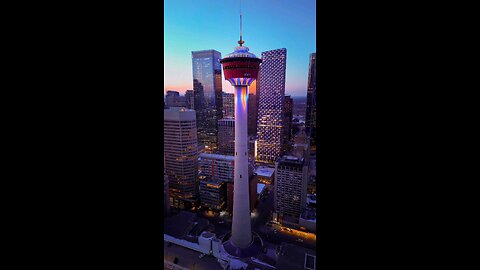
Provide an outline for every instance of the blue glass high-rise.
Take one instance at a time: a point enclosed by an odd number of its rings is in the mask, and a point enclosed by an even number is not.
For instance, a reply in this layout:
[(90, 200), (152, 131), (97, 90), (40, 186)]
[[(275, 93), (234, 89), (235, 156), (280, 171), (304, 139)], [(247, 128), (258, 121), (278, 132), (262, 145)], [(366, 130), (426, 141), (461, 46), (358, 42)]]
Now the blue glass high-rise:
[(214, 50), (204, 50), (202, 51), (196, 51), (192, 52), (193, 83), (194, 93), (194, 108), (197, 115), (198, 141), (204, 144), (207, 152), (215, 152), (217, 148), (218, 120), (223, 118), (222, 83), (222, 78), (221, 65), (218, 60), (221, 59), (221, 53)]

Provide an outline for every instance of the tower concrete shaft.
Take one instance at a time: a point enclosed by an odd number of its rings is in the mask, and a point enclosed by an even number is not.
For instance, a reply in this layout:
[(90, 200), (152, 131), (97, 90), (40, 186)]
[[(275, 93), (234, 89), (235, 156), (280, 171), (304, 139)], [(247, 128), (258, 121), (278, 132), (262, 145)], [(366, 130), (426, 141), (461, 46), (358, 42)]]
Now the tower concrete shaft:
[(248, 85), (234, 85), (234, 91), (235, 125), (235, 160), (234, 183), (234, 198), (233, 209), (232, 232), (231, 241), (234, 246), (241, 248), (246, 248), (251, 244), (252, 240), (249, 198), (249, 186), (248, 163), (248, 111)]
[(232, 231), (230, 239), (225, 243), (225, 247), (228, 253), (237, 257), (250, 257), (257, 253), (259, 250), (252, 237), (250, 214), (249, 195), (248, 152), (248, 86), (257, 79), (258, 72), (261, 59), (257, 58), (254, 54), (250, 53), (248, 47), (242, 46), (243, 42), (239, 42), (240, 46), (236, 47), (234, 52), (229, 54), (219, 61), (223, 67), (225, 77), (234, 87), (235, 134), (235, 156), (234, 179), (234, 189), (233, 210)]

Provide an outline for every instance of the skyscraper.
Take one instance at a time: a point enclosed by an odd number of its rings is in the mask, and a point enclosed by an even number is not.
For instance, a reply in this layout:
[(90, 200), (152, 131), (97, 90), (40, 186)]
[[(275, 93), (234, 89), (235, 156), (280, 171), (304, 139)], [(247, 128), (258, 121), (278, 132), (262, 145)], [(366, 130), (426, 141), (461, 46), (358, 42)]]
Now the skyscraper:
[(316, 53), (312, 53), (310, 56), (309, 66), (308, 85), (307, 94), (306, 115), (306, 119), (305, 124), (307, 135), (309, 135), (311, 139), (310, 142), (314, 146), (316, 142), (315, 136), (316, 138)]
[(291, 135), (292, 130), (293, 110), (293, 99), (289, 96), (285, 96), (285, 106), (284, 127), (284, 141), (285, 149), (288, 149), (292, 138), (292, 133)]
[(223, 92), (223, 113), (224, 111), (223, 117), (234, 117), (234, 94), (232, 93), (227, 93)]
[(194, 91), (192, 90), (187, 90), (185, 94), (185, 100), (187, 109), (194, 109)]
[(229, 155), (233, 156), (235, 151), (235, 119), (232, 117), (228, 118), (223, 118), (218, 121), (218, 153), (224, 155)]
[(305, 207), (306, 200), (308, 169), (308, 164), (304, 159), (290, 156), (283, 156), (276, 162), (274, 188), (274, 206), (275, 212), (279, 219), (281, 220), (287, 216), (298, 220), (299, 217)]
[(256, 136), (257, 134), (257, 110), (258, 106), (257, 93), (256, 88), (257, 90), (257, 81), (254, 81), (249, 88), (249, 92), (248, 99), (249, 99), (248, 106), (248, 135), (251, 136)]
[(164, 211), (164, 215), (168, 215), (170, 211), (170, 204), (169, 189), (169, 185), (168, 176), (166, 175), (164, 175)]
[(175, 91), (173, 91), (169, 90), (168, 92), (167, 90), (166, 101), (166, 106), (170, 108), (171, 107), (176, 107), (176, 102), (179, 96), (179, 92)]
[(179, 95), (179, 93), (180, 92), (168, 90), (170, 91), (167, 91), (166, 99), (166, 103), (167, 107), (171, 108), (172, 107), (186, 107), (185, 99), (184, 97)]
[(277, 158), (281, 156), (282, 152), (282, 147), (284, 132), (283, 128), (285, 111), (284, 105), (286, 68), (286, 58), (287, 50), (285, 48), (262, 52), (262, 63), (260, 66), (258, 86), (258, 114), (257, 133), (258, 137), (257, 148), (257, 160), (273, 164)]
[(221, 57), (220, 52), (213, 50), (205, 50), (203, 51), (196, 51), (192, 52), (193, 83), (194, 91), (194, 107), (196, 112), (198, 127), (198, 141), (204, 144), (207, 152), (215, 151), (217, 147), (217, 121), (222, 118), (223, 113), (221, 64), (218, 62)]
[(194, 203), (198, 194), (198, 181), (197, 177), (198, 163), (198, 157), (197, 134), (195, 111), (176, 107), (164, 110), (164, 155), (165, 173), (168, 177), (170, 191), (171, 206), (183, 209), (189, 209)]

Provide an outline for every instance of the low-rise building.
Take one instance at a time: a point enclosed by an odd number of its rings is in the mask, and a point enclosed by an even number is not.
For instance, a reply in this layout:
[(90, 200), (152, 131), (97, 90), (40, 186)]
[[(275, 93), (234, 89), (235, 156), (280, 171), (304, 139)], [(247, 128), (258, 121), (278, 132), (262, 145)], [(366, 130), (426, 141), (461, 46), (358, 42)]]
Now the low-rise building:
[(275, 168), (268, 167), (264, 166), (260, 166), (256, 168), (255, 172), (258, 178), (258, 182), (261, 183), (265, 184), (272, 185), (274, 181)]
[(200, 201), (202, 206), (215, 210), (220, 211), (224, 209), (226, 205), (226, 182), (218, 180), (213, 180), (207, 177), (200, 176)]
[(301, 215), (299, 219), (299, 226), (306, 228), (309, 232), (317, 233), (316, 232), (316, 212), (314, 208), (307, 208)]

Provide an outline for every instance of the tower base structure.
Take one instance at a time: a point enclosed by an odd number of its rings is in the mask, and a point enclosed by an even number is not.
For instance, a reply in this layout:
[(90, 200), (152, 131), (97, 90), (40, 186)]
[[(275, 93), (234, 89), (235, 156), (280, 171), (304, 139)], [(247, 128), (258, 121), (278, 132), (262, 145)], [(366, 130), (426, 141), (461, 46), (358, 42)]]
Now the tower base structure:
[(222, 244), (226, 252), (231, 256), (241, 259), (245, 258), (256, 257), (261, 251), (263, 247), (263, 242), (261, 238), (257, 233), (253, 232), (252, 233), (253, 239), (249, 246), (245, 247), (247, 248), (242, 248), (234, 246), (232, 242), (230, 241), (231, 233), (228, 233), (223, 239)]

